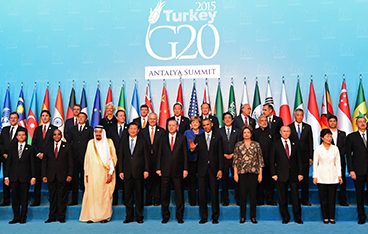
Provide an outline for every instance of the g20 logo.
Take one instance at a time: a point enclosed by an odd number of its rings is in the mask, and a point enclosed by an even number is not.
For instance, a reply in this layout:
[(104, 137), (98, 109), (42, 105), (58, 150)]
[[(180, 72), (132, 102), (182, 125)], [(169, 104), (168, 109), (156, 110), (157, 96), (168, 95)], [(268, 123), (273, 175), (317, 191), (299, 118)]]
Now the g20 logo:
[[(195, 59), (199, 56), (205, 59), (210, 59), (214, 58), (217, 54), (219, 50), (220, 42), (220, 38), (219, 33), (216, 27), (211, 23), (207, 23), (201, 26), (198, 30), (193, 26), (188, 24), (184, 24), (176, 26), (168, 25), (162, 25), (154, 27), (152, 26), (159, 20), (162, 9), (165, 3), (160, 1), (156, 6), (154, 10), (151, 12), (148, 20), (149, 24), (147, 30), (145, 41), (146, 49), (149, 55), (154, 58), (158, 60), (176, 60)], [(153, 34), (158, 32), (161, 30), (166, 30), (172, 32), (174, 36), (180, 34), (180, 32), (185, 30), (189, 30), (190, 34), (190, 38), (185, 42), (186, 46), (182, 50), (178, 50), (177, 45), (180, 42), (174, 41), (169, 41), (166, 43), (169, 48), (170, 53), (169, 56), (163, 56), (153, 49), (150, 40)], [(203, 41), (208, 41), (204, 38), (204, 30), (208, 30), (212, 33), (205, 34), (207, 36), (213, 36), (213, 42), (212, 51), (209, 53), (204, 51), (203, 45)], [(194, 45), (196, 49), (191, 53), (188, 51), (193, 47)], [(189, 13), (193, 14), (193, 18), (195, 18), (194, 12), (192, 9)], [(200, 6), (203, 7), (202, 5), (198, 5), (197, 11)]]

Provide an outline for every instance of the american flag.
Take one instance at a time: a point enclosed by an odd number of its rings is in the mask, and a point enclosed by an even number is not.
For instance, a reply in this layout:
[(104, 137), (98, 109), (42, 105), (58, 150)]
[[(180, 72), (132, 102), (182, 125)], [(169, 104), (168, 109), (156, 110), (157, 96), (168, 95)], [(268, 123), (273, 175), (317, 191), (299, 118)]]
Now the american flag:
[(191, 118), (195, 116), (199, 116), (198, 104), (196, 88), (195, 89), (195, 84), (193, 81), (193, 86), (191, 96), (190, 104), (189, 109), (188, 116)]

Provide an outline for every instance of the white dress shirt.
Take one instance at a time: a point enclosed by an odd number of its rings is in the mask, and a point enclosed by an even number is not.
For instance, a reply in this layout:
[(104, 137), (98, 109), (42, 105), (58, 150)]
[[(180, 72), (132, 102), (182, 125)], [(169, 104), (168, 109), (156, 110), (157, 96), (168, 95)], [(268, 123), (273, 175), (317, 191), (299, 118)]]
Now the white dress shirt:
[(330, 145), (329, 149), (326, 149), (324, 145), (320, 144), (314, 151), (313, 162), (313, 178), (317, 178), (317, 182), (320, 184), (338, 184), (338, 177), (341, 176), (341, 168), (340, 155), (338, 147), (334, 145)]
[(333, 139), (334, 145), (338, 145), (337, 144), (338, 130), (337, 129), (335, 130), (330, 129), (332, 133), (332, 137)]

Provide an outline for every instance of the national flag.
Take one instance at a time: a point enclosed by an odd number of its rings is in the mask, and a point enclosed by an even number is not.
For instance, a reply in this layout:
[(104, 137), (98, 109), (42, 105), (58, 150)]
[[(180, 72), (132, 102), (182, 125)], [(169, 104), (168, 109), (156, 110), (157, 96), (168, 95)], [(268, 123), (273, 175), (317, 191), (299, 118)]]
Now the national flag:
[(81, 99), (80, 103), (81, 107), (81, 112), (82, 112), (88, 115), (88, 108), (86, 94), (85, 88), (84, 87), (82, 88)]
[(353, 131), (357, 131), (358, 129), (357, 125), (356, 124), (356, 119), (359, 117), (365, 117), (366, 119), (367, 112), (367, 108), (366, 103), (363, 86), (362, 83), (362, 79), (360, 79), (356, 101), (355, 107), (354, 109), (352, 123), (353, 127)]
[(8, 88), (7, 88), (4, 100), (2, 115), (1, 121), (0, 132), (3, 127), (10, 126), (9, 118), (10, 118), (11, 109), (10, 92), (9, 85)]
[(159, 121), (159, 126), (165, 129), (166, 129), (166, 123), (168, 118), (170, 118), (170, 113), (168, 99), (165, 82), (164, 82), (162, 90), (161, 100), (160, 104)]
[(304, 110), (303, 105), (303, 101), (302, 94), (300, 86), (300, 82), (298, 78), (297, 85), (295, 94), (294, 107), (294, 112), (296, 109), (300, 109)]
[(101, 119), (102, 110), (101, 109), (101, 97), (100, 92), (99, 85), (98, 85), (95, 96), (93, 109), (92, 114), (91, 126), (94, 128), (94, 127), (98, 126)]
[(313, 84), (313, 82), (311, 79), (310, 83), (310, 87), (308, 105), (307, 119), (307, 123), (311, 126), (313, 135), (314, 143), (314, 148), (315, 148), (319, 145), (320, 141), (317, 139), (320, 139), (320, 118), (315, 92)]
[(231, 82), (229, 93), (228, 108), (228, 112), (230, 112), (233, 116), (234, 118), (236, 114), (236, 102), (234, 88), (233, 82)]
[[(210, 96), (209, 95), (209, 91), (207, 79), (206, 78), (204, 92), (203, 100), (202, 104), (205, 103), (209, 104), (211, 108)], [(210, 107), (210, 111), (211, 113), (211, 109)]]
[(292, 123), (291, 115), (290, 112), (290, 108), (288, 103), (286, 90), (285, 85), (284, 79), (282, 82), (282, 87), (281, 100), (279, 114), (280, 112), (280, 117), (282, 118), (283, 122), (284, 125), (288, 125)]
[(38, 116), (37, 111), (37, 97), (36, 86), (33, 91), (32, 100), (31, 98), (30, 106), (28, 111), (27, 124), (27, 128), (28, 136), (27, 140), (28, 144), (31, 144), (32, 142), (33, 137), (35, 129), (38, 125), (37, 116)]
[(195, 84), (195, 82), (193, 82), (193, 85), (191, 95), (190, 104), (188, 114), (189, 118), (191, 118), (195, 116), (199, 116), (198, 102), (197, 98), (197, 94)]
[(140, 114), (139, 111), (139, 104), (138, 93), (137, 84), (135, 84), (132, 98), (131, 103), (129, 114), (130, 115), (129, 119), (131, 123), (135, 118), (138, 118)]
[(42, 110), (46, 110), (50, 111), (50, 105), (49, 90), (48, 85), (47, 85), (44, 97), (42, 106)]
[(104, 116), (108, 115), (106, 113), (106, 105), (111, 103), (111, 104), (113, 103), (113, 99), (112, 90), (111, 84), (110, 83), (108, 90), (106, 99), (105, 104), (105, 109)]
[(221, 89), (220, 81), (219, 79), (218, 84), (216, 97), (215, 104), (214, 113), (215, 115), (219, 121), (219, 127), (222, 127), (223, 125), (222, 117), (223, 113), (223, 103)]
[(181, 115), (184, 116), (184, 106), (183, 97), (182, 82), (180, 81), (177, 93), (177, 96), (176, 103), (180, 103), (182, 106), (182, 111)]
[(118, 106), (118, 110), (122, 110), (126, 111), (126, 104), (125, 106), (126, 101), (125, 96), (125, 84), (124, 81), (121, 87), (119, 98)]
[(148, 106), (149, 112), (150, 113), (155, 112), (153, 111), (153, 107), (152, 100), (150, 90), (150, 83), (148, 80), (146, 86), (145, 100), (145, 104)]
[(328, 117), (332, 115), (334, 115), (332, 105), (332, 103), (329, 90), (327, 81), (325, 81), (325, 87), (322, 102), (321, 115), (321, 119), (320, 123), (321, 125), (321, 129), (328, 128)]
[(58, 90), (55, 105), (53, 121), (51, 122), (63, 133), (64, 133), (64, 111), (63, 107), (62, 94), (59, 85)]
[(263, 115), (262, 114), (262, 106), (261, 101), (259, 88), (258, 83), (258, 81), (256, 81), (254, 94), (253, 101), (252, 110), (253, 108), (252, 117), (256, 120), (258, 120), (259, 116)]
[(73, 110), (73, 108), (76, 104), (75, 92), (74, 85), (71, 90), (69, 101), (67, 112), (66, 119), (69, 119), (74, 117)]
[[(270, 80), (268, 77), (267, 88), (265, 102), (265, 104), (269, 104), (273, 106), (274, 107), (274, 101), (271, 90)], [(276, 112), (274, 108), (273, 112), (274, 115), (276, 115)]]
[(338, 129), (339, 129), (346, 132), (346, 134), (348, 134), (352, 132), (352, 127), (351, 114), (349, 104), (348, 97), (345, 80), (343, 80), (342, 85), (339, 102), (337, 114), (338, 122)]
[(20, 126), (25, 127), (26, 127), (26, 120), (25, 105), (24, 100), (23, 87), (21, 87), (21, 88), (17, 104), (16, 111), (18, 113), (19, 117), (18, 122)]
[(242, 100), (241, 102), (239, 114), (243, 113), (242, 112), (242, 108), (244, 104), (249, 104), (248, 95), (247, 90), (246, 81), (244, 78), (243, 89)]

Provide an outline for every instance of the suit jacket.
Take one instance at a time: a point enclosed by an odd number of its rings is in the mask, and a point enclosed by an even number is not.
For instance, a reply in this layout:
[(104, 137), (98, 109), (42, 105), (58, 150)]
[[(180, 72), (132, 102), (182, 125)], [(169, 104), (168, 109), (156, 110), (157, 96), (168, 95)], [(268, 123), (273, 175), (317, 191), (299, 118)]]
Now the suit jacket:
[(223, 170), (224, 164), (223, 144), (222, 143), (221, 137), (217, 132), (213, 130), (212, 133), (209, 150), (207, 149), (207, 145), (205, 137), (205, 132), (199, 135), (197, 135), (194, 141), (197, 145), (196, 150), (198, 154), (197, 167), (198, 171), (197, 172), (199, 177), (203, 177), (207, 174), (207, 170), (210, 169), (216, 175), (219, 170)]
[[(351, 133), (347, 136), (346, 143), (346, 155), (348, 167), (348, 171), (351, 172), (351, 171), (355, 171), (356, 175), (361, 176), (367, 175), (368, 171), (368, 150), (363, 141), (363, 139), (358, 131), (355, 132)], [(367, 130), (366, 133), (367, 135)]]
[(83, 131), (79, 131), (78, 126), (79, 125), (75, 126), (74, 126), (70, 129), (70, 133), (67, 139), (67, 141), (69, 144), (71, 148), (74, 161), (75, 160), (79, 160), (79, 161), (83, 166), (86, 151), (88, 144), (89, 140), (93, 139), (93, 128), (90, 126), (84, 125)]
[(99, 125), (102, 125), (106, 131), (111, 127), (109, 126), (112, 126), (117, 124), (117, 120), (115, 116), (112, 116), (114, 117), (110, 120), (106, 117), (100, 120)]
[(107, 137), (111, 139), (113, 141), (116, 151), (117, 156), (119, 154), (120, 146), (121, 143), (123, 139), (124, 138), (128, 136), (128, 128), (126, 122), (124, 125), (123, 132), (121, 138), (119, 135), (118, 129), (118, 125), (117, 123), (113, 125), (110, 125), (106, 132), (107, 133)]
[(173, 151), (171, 151), (170, 144), (170, 134), (166, 133), (161, 139), (157, 160), (157, 170), (161, 170), (162, 176), (165, 177), (181, 177), (182, 179), (183, 174), (183, 170), (188, 170), (188, 165), (187, 144), (186, 137), (177, 132), (176, 136)]
[(281, 127), (283, 126), (283, 122), (282, 118), (277, 116), (273, 115), (271, 126), (269, 126), (270, 128), (271, 135), (276, 139), (280, 138), (281, 137), (280, 132)]
[(27, 135), (27, 131), (24, 127), (20, 126), (18, 126), (16, 131), (12, 140), (10, 140), (10, 134), (11, 126), (7, 126), (2, 129), (0, 137), (0, 147), (1, 159), (3, 159), (2, 155), (4, 154), (8, 154), (9, 153), (9, 149), (11, 146), (12, 145), (17, 143), (18, 142), (16, 137), (17, 133), (17, 132), (21, 130), (26, 131), (26, 135)]
[(45, 156), (42, 160), (42, 177), (47, 177), (48, 182), (58, 181), (59, 182), (65, 182), (67, 176), (73, 176), (73, 161), (71, 149), (70, 145), (65, 142), (60, 141), (58, 156), (58, 158), (55, 157), (54, 148), (54, 141), (46, 147)]
[(31, 178), (35, 178), (34, 152), (34, 148), (26, 143), (21, 157), (19, 160), (18, 151), (18, 144), (14, 144), (9, 150), (9, 154), (8, 158), (6, 162), (6, 166), (4, 176), (9, 178), (10, 182), (16, 182), (29, 183)]
[[(142, 129), (141, 117), (138, 117), (134, 119), (133, 122), (136, 122), (138, 125), (139, 129)], [(146, 126), (148, 126), (148, 116), (147, 117), (146, 116), (147, 120)]]
[(149, 167), (151, 172), (155, 172), (156, 171), (159, 148), (159, 147), (163, 137), (166, 133), (164, 129), (156, 125), (154, 140), (153, 144), (151, 144), (150, 137), (150, 127), (148, 124), (148, 126), (140, 131), (140, 133), (145, 140), (146, 144), (148, 148), (149, 156)]
[[(215, 130), (219, 128), (219, 121), (217, 117), (212, 115), (209, 115), (209, 119), (212, 121), (213, 125), (212, 129)], [(201, 121), (203, 120), (203, 116), (202, 115), (200, 116), (199, 117)]]
[(302, 162), (299, 153), (297, 144), (290, 139), (291, 147), (291, 151), (290, 158), (287, 157), (283, 143), (281, 139), (278, 139), (274, 141), (270, 157), (270, 168), (271, 176), (277, 175), (280, 182), (285, 182), (289, 180), (294, 182), (298, 180), (298, 176), (303, 174)]
[(44, 140), (43, 137), (42, 131), (43, 125), (37, 126), (34, 132), (34, 133), (32, 141), (32, 145), (34, 149), (34, 151), (36, 155), (39, 153), (44, 153), (45, 149), (46, 146), (53, 141), (53, 131), (57, 129), (57, 127), (51, 124), (50, 124), (47, 130), (46, 135)]
[[(184, 132), (189, 129), (190, 129), (190, 122), (189, 118), (182, 116), (181, 115), (180, 123), (178, 131), (180, 134), (184, 134)], [(171, 120), (176, 120), (175, 117), (176, 116), (171, 116), (173, 117), (168, 118), (166, 122), (166, 129), (168, 129), (168, 122)]]
[[(74, 127), (74, 117), (67, 119), (65, 122), (64, 135), (67, 140), (68, 136), (68, 135), (70, 131), (70, 129)], [(88, 126), (89, 126), (89, 122), (87, 118), (85, 125), (86, 124)]]
[(231, 154), (234, 152), (235, 144), (243, 139), (240, 133), (240, 130), (234, 127), (232, 127), (229, 140), (228, 140), (226, 131), (226, 127), (224, 126), (218, 130), (221, 137), (222, 143), (223, 153), (226, 154)]
[[(241, 115), (239, 115), (235, 117), (233, 123), (233, 127), (238, 129), (241, 130), (244, 125), (244, 122)], [(254, 130), (256, 126), (256, 120), (253, 118), (249, 116), (248, 119), (248, 125)]]
[(339, 148), (339, 149), (341, 165), (344, 167), (346, 166), (346, 156), (345, 158), (346, 151), (345, 146), (346, 148), (346, 133), (344, 131), (338, 130), (337, 137), (337, 143), (333, 142), (331, 142)]
[(136, 142), (133, 153), (132, 155), (130, 151), (130, 146), (129, 137), (125, 137), (121, 145), (121, 149), (120, 149), (118, 162), (119, 166), (119, 173), (124, 172), (124, 178), (129, 179), (131, 178), (136, 179), (144, 179), (143, 175), (144, 171), (149, 172), (149, 155), (148, 148), (145, 141), (142, 137), (137, 136)]
[(265, 166), (269, 166), (270, 164), (270, 156), (273, 142), (273, 138), (270, 132), (270, 131), (269, 127), (263, 128), (259, 127), (254, 130), (252, 137), (253, 140), (259, 143), (261, 148)]
[(303, 166), (305, 167), (309, 167), (309, 160), (313, 160), (313, 135), (311, 126), (309, 124), (302, 122), (301, 136), (299, 140), (297, 130), (294, 123), (294, 122), (289, 125), (289, 126), (291, 130), (291, 134), (290, 138), (295, 142), (297, 143), (300, 148), (301, 157), (302, 157)]

